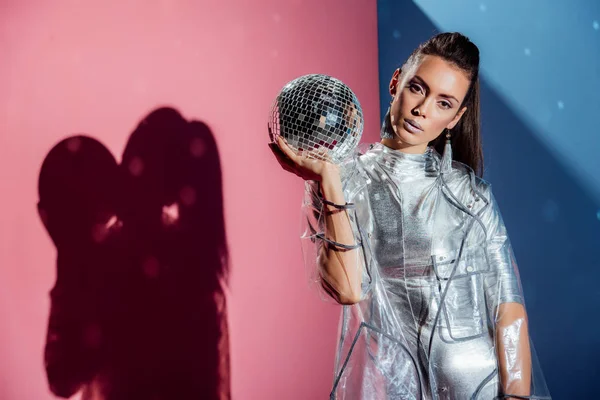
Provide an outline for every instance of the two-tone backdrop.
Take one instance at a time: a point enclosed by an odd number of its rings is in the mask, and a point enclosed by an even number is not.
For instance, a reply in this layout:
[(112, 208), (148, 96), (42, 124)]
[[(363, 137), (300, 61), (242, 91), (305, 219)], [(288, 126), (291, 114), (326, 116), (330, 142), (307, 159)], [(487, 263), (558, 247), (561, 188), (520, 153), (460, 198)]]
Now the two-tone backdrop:
[[(193, 336), (204, 344), (213, 322), (201, 305), (209, 303), (226, 318), (218, 325), (229, 340), (219, 342), (219, 351), (229, 357), (229, 377), (231, 396), (237, 399), (327, 399), (331, 382), (339, 307), (322, 301), (308, 286), (299, 244), (302, 182), (279, 167), (267, 146), (267, 115), (274, 97), (287, 81), (308, 73), (325, 73), (341, 79), (353, 89), (362, 104), (366, 122), (363, 142), (377, 141), (381, 118), (387, 107), (389, 77), (417, 44), (438, 31), (462, 31), (481, 47), (483, 129), (487, 179), (493, 183), (519, 261), (534, 342), (552, 394), (558, 399), (591, 398), (599, 351), (600, 326), (595, 316), (599, 304), (600, 184), (600, 136), (594, 120), (600, 107), (600, 6), (594, 1), (526, 2), (367, 0), (269, 0), (187, 1), (5, 0), (0, 3), (0, 309), (0, 400), (42, 400), (54, 398), (45, 372), (47, 341), (64, 339), (47, 334), (51, 308), (50, 293), (62, 268), (72, 277), (92, 268), (104, 285), (100, 295), (76, 285), (77, 295), (65, 295), (70, 316), (79, 322), (86, 308), (76, 300), (97, 301), (103, 295), (115, 302), (106, 314), (117, 314), (123, 297), (142, 323), (150, 321), (156, 306), (164, 323), (143, 336), (182, 342), (137, 354), (148, 363), (132, 366), (138, 371), (149, 365), (188, 365), (169, 358), (169, 349), (203, 358), (203, 347), (193, 345)], [(186, 175), (189, 182), (173, 189), (172, 205), (160, 210), (163, 220), (204, 221), (201, 213), (185, 214), (203, 199), (217, 199), (208, 211), (223, 210), (223, 223), (209, 231), (224, 233), (221, 242), (228, 250), (226, 303), (218, 296), (207, 303), (196, 295), (208, 287), (206, 275), (191, 272), (181, 291), (165, 289), (171, 308), (146, 292), (186, 268), (208, 269), (201, 244), (213, 239), (190, 229), (186, 247), (166, 246), (146, 227), (139, 236), (125, 230), (117, 248), (75, 262), (61, 255), (46, 228), (69, 232), (67, 250), (84, 251), (76, 227), (86, 226), (79, 217), (84, 207), (70, 196), (58, 197), (57, 206), (64, 215), (64, 224), (38, 205), (41, 165), (57, 143), (76, 134), (93, 138), (65, 142), (61, 160), (75, 155), (95, 173), (79, 170), (76, 177), (60, 175), (49, 180), (49, 193), (58, 193), (73, 182), (89, 189), (87, 200), (100, 199), (118, 208), (124, 204), (108, 201), (133, 189), (122, 176), (146, 176), (170, 183)], [(91, 321), (76, 337), (88, 347), (103, 348), (109, 338), (128, 348), (127, 335), (105, 332)], [(118, 228), (121, 222), (107, 217), (100, 228), (90, 222), (92, 243), (101, 243), (106, 229)], [(92, 372), (76, 368), (82, 381), (102, 380)], [(74, 358), (88, 367), (95, 355), (75, 354)], [(175, 149), (171, 159), (152, 159), (164, 149)], [(174, 109), (145, 121), (146, 117), (161, 106)], [(143, 214), (145, 202), (129, 207), (132, 216)], [(125, 283), (136, 283), (140, 296), (128, 294)], [(115, 171), (113, 176), (96, 163), (96, 155)], [(189, 152), (182, 151), (177, 135), (188, 138)], [(136, 270), (145, 281), (129, 280)], [(135, 327), (125, 316), (114, 319)], [(98, 144), (88, 156), (86, 144)]]

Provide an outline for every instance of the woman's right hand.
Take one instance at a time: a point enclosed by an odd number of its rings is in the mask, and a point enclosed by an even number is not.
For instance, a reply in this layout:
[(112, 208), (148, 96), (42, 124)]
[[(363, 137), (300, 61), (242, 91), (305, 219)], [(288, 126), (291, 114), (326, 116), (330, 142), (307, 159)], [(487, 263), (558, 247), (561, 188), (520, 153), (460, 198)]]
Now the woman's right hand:
[[(324, 176), (339, 175), (339, 167), (331, 162), (317, 159), (302, 154), (298, 154), (288, 145), (283, 137), (276, 135), (275, 138), (276, 142), (268, 143), (270, 147), (283, 169), (296, 175), (306, 180), (322, 181)], [(269, 126), (269, 137), (274, 138)], [(319, 153), (326, 157), (327, 153)]]

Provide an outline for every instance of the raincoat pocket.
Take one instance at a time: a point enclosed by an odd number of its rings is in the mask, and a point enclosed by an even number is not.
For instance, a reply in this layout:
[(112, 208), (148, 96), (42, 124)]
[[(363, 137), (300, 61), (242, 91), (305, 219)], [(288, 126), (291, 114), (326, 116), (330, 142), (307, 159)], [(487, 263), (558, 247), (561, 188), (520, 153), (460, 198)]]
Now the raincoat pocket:
[(440, 337), (447, 343), (471, 340), (488, 334), (488, 316), (484, 293), (484, 275), (489, 272), (489, 267), (486, 262), (484, 246), (465, 248), (457, 261), (457, 252), (451, 252), (437, 255), (432, 257), (434, 270), (438, 283), (437, 300), (442, 303), (440, 320)]

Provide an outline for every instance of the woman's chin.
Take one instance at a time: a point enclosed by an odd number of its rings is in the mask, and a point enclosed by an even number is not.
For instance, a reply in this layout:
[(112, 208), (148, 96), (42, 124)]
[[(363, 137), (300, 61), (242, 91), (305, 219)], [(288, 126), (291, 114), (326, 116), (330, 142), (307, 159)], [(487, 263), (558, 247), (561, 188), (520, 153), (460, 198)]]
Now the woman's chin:
[(404, 128), (400, 127), (395, 130), (395, 135), (394, 140), (404, 143), (408, 145), (420, 145), (423, 141), (420, 135), (412, 133), (407, 131)]

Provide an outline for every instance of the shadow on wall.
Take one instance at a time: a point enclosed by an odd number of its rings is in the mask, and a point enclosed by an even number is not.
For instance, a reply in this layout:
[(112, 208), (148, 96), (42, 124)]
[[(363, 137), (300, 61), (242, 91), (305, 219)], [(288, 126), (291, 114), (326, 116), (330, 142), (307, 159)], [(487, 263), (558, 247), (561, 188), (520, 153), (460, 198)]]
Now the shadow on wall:
[(197, 399), (230, 399), (228, 332), (224, 286), (227, 279), (228, 261), (223, 212), (220, 162), (215, 140), (209, 128), (204, 123), (185, 120), (175, 109), (161, 108), (149, 114), (130, 136), (120, 166), (102, 143), (90, 137), (74, 136), (61, 141), (46, 155), (39, 177), (39, 210), (40, 216), (57, 249), (57, 281), (51, 292), (51, 309), (45, 352), (45, 365), (51, 391), (61, 397), (68, 397), (81, 390), (82, 399), (138, 400)]
[[(485, 179), (491, 182), (509, 232), (519, 266), (530, 324), (530, 330), (550, 392), (555, 399), (596, 398), (595, 384), (598, 373), (597, 361), (600, 357), (600, 323), (596, 317), (599, 293), (600, 267), (597, 254), (600, 241), (600, 223), (596, 216), (598, 207), (583, 186), (579, 186), (539, 140), (543, 132), (534, 133), (513, 111), (482, 76), (481, 81), (482, 130), (485, 158)], [(409, 55), (416, 46), (439, 31), (429, 18), (411, 1), (378, 0), (379, 69), (382, 119), (389, 105), (388, 85), (393, 72)], [(489, 52), (495, 49), (479, 49)]]

